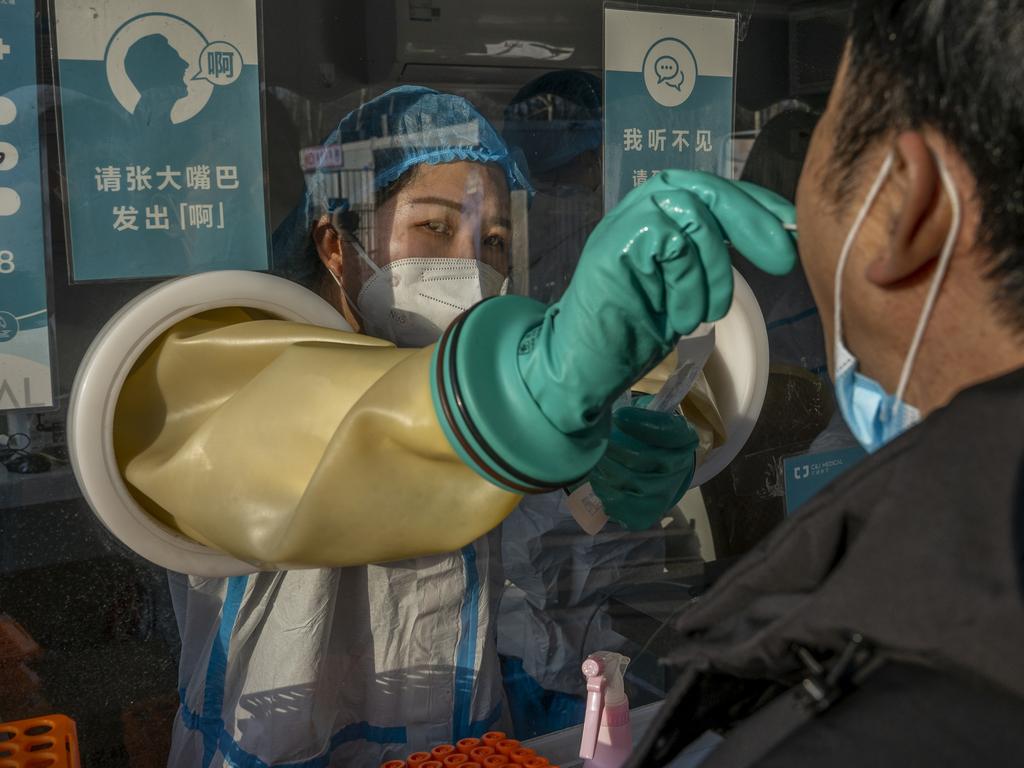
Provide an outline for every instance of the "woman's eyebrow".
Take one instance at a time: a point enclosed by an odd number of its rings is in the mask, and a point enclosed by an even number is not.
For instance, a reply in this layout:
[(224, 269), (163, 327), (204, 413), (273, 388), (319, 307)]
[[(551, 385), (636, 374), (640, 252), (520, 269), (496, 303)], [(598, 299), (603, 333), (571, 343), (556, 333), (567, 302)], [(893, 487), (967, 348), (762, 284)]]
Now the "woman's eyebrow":
[[(465, 212), (465, 206), (458, 201), (439, 197), (420, 197), (408, 201), (407, 205), (438, 205), (452, 209), (460, 213)], [(511, 229), (511, 223), (508, 217), (497, 216), (489, 219), (487, 223), (489, 224)]]
[(440, 205), (453, 209), (461, 213), (464, 211), (464, 207), (460, 202), (446, 198), (436, 197), (424, 197), (411, 200), (408, 204), (413, 205), (417, 204)]

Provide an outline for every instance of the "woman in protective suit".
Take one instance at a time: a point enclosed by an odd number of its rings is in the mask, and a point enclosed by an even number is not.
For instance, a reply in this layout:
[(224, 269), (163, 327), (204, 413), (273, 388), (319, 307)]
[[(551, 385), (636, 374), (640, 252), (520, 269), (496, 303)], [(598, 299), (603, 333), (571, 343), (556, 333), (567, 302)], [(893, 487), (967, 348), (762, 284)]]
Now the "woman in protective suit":
[[(181, 635), (180, 715), (175, 722), (170, 766), (263, 766), (276, 764), (374, 766), (386, 759), (508, 725), (492, 626), (503, 579), (495, 528), (523, 494), (559, 488), (557, 479), (530, 486), (488, 477), (454, 446), (465, 445), (437, 420), (439, 383), (427, 374), (435, 342), (457, 317), (483, 299), (505, 293), (509, 275), (510, 190), (530, 190), (525, 174), (489, 123), (463, 98), (404, 85), (351, 112), (325, 144), (340, 149), (343, 168), (322, 167), (310, 181), (306, 201), (284, 226), (284, 255), (313, 271), (304, 276), (362, 335), (345, 334), (266, 318), (242, 309), (205, 313), (180, 323), (158, 340), (122, 389), (115, 426), (119, 463), (133, 493), (155, 516), (184, 534), (267, 570), (253, 575), (218, 579), (171, 575)], [(600, 458), (590, 478), (612, 516), (639, 528), (677, 502), (692, 476), (695, 435), (682, 417), (642, 413), (622, 428), (607, 453), (600, 424), (563, 479), (579, 479)]]

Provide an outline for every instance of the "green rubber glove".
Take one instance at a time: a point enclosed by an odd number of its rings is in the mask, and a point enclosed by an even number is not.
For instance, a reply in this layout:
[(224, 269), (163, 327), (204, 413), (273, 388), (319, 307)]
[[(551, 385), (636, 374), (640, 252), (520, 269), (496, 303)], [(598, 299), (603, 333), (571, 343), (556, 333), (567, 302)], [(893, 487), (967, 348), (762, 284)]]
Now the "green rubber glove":
[(612, 429), (606, 451), (588, 476), (593, 490), (601, 501), (607, 516), (631, 530), (646, 530), (655, 524), (680, 500), (692, 481), (695, 468), (698, 436), (684, 417), (675, 413), (658, 412), (636, 407), (623, 407), (614, 412)]
[(434, 352), (430, 385), (438, 421), (452, 448), (467, 466), (500, 487), (519, 493), (535, 493), (569, 485), (585, 477), (605, 453), (614, 399), (670, 352), (680, 336), (691, 332), (702, 322), (719, 320), (729, 309), (732, 298), (732, 268), (727, 241), (757, 266), (773, 274), (785, 274), (796, 262), (795, 240), (783, 226), (795, 220), (791, 203), (764, 189), (700, 172), (664, 171), (629, 195), (599, 224), (587, 242), (570, 285), (562, 299), (550, 307), (520, 296), (502, 296), (479, 303), (447, 329)]
[(723, 318), (731, 306), (733, 285), (731, 260), (725, 239), (758, 267), (772, 274), (785, 274), (796, 262), (795, 242), (782, 225), (795, 221), (795, 211), (788, 201), (755, 185), (730, 181), (706, 173), (668, 170), (631, 192), (598, 226), (588, 240), (572, 280), (563, 297), (547, 311), (543, 322), (527, 336), (520, 348), (520, 370), (527, 387), (543, 412), (562, 432), (571, 433), (591, 427), (605, 414), (612, 400), (669, 353), (680, 336), (691, 332), (701, 323)]

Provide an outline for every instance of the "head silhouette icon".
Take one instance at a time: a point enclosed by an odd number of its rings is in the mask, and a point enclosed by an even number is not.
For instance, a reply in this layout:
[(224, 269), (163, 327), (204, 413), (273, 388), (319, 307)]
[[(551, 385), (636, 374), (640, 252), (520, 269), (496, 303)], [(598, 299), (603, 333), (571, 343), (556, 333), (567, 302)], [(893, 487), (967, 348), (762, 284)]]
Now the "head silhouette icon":
[(176, 102), (189, 93), (184, 77), (189, 65), (162, 34), (152, 34), (139, 38), (128, 50), (125, 56), (125, 72), (140, 93), (140, 99), (134, 114), (149, 123), (157, 122), (169, 123), (171, 110)]

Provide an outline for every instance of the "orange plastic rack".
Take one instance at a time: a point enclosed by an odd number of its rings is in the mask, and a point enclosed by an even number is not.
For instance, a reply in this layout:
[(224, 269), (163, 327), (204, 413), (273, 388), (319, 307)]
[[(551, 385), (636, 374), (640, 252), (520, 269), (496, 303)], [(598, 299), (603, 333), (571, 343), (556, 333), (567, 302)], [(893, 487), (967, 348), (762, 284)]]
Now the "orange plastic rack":
[(468, 738), (460, 740), (456, 745), (445, 744), (435, 747), (429, 752), (417, 752), (410, 755), (404, 760), (392, 760), (381, 764), (379, 768), (559, 768), (550, 763), (548, 759), (538, 755), (531, 749), (522, 747), (519, 741), (507, 738), (505, 732), (487, 732), (480, 738)]
[(81, 768), (75, 722), (64, 715), (51, 715), (31, 719), (0, 724), (0, 768)]

